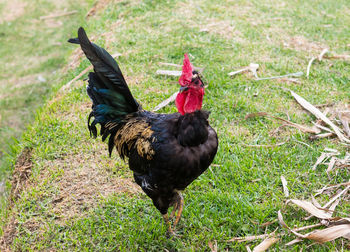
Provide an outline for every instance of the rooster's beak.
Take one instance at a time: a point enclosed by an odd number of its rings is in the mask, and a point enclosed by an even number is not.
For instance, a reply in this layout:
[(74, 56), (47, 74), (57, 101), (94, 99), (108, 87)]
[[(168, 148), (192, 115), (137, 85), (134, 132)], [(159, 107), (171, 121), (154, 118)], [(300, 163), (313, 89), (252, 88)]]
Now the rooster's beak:
[(179, 91), (180, 93), (188, 90), (189, 88), (186, 86), (181, 86)]

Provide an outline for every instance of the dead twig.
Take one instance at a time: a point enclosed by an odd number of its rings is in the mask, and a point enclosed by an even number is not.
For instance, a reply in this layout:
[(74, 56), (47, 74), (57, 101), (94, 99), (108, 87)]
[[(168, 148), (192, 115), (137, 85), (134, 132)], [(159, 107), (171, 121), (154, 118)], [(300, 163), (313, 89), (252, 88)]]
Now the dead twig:
[(281, 225), (286, 228), (299, 238), (303, 239), (307, 239), (315, 241), (319, 243), (323, 243), (325, 242), (334, 240), (341, 237), (346, 237), (349, 235), (350, 231), (350, 224), (344, 224), (330, 227), (320, 230), (316, 230), (304, 235), (299, 233), (294, 230), (289, 228), (284, 221), (280, 209), (278, 212), (278, 218)]
[(334, 155), (339, 155), (340, 154), (338, 150), (330, 148), (325, 147), (327, 148), (323, 149), (325, 150), (323, 151), (330, 152), (334, 153)]
[(329, 206), (336, 200), (342, 196), (344, 194), (350, 189), (350, 185), (347, 186), (347, 187), (335, 196), (327, 203), (323, 206), (323, 208), (327, 208)]
[(336, 185), (332, 185), (327, 187), (325, 187), (316, 191), (317, 193), (316, 192), (315, 197), (321, 194), (325, 191), (331, 189), (336, 189), (342, 186), (346, 186), (350, 185), (350, 181), (343, 183), (341, 183)]
[(251, 71), (256, 79), (258, 78), (257, 73), (257, 69), (259, 68), (259, 64), (254, 63), (250, 63), (249, 66), (243, 68), (239, 70), (228, 73), (229, 76), (234, 76), (240, 73), (246, 72), (247, 71)]
[[(167, 66), (172, 66), (180, 68), (182, 68), (182, 65), (172, 63), (160, 62), (157, 64)], [(193, 69), (201, 73), (204, 71), (204, 68), (200, 67), (197, 67), (193, 66)]]
[(297, 238), (285, 244), (286, 246), (290, 246), (300, 242), (304, 240), (300, 238)]
[(285, 196), (285, 197), (289, 197), (289, 191), (287, 186), (287, 182), (284, 176), (282, 174), (281, 178), (283, 189)]
[[(85, 74), (93, 69), (93, 67), (91, 64), (90, 66), (86, 68), (70, 81), (63, 86), (61, 87), (59, 91), (63, 91), (69, 88), (73, 83), (79, 79)], [(114, 58), (115, 58), (121, 55), (120, 53), (116, 53), (111, 56)]]
[(284, 77), (279, 80), (281, 82), (285, 82), (298, 83), (298, 84), (301, 83), (299, 79), (295, 78), (292, 78)]
[(337, 158), (336, 157), (332, 157), (328, 165), (326, 172), (327, 174), (331, 171), (332, 171), (333, 168), (337, 160)]
[(349, 137), (350, 137), (350, 131), (349, 122), (348, 118), (343, 117), (341, 114), (340, 112), (338, 116), (343, 126), (344, 133)]
[(320, 164), (329, 157), (327, 154), (328, 153), (322, 153), (318, 158), (316, 161), (316, 162), (313, 167), (312, 170), (316, 170), (317, 166)]
[(331, 59), (337, 59), (350, 60), (350, 55), (332, 55), (330, 56), (324, 56), (324, 58)]
[[(152, 110), (153, 112), (157, 111), (166, 106), (170, 103), (174, 101), (175, 101), (176, 98), (178, 93), (180, 92), (176, 92), (174, 93), (168, 98), (159, 104)], [(208, 86), (209, 85), (205, 85), (204, 88), (207, 88)]]
[(302, 231), (313, 228), (323, 226), (323, 224), (321, 223), (317, 223), (319, 224), (310, 225), (306, 226), (293, 229), (293, 231), (297, 232)]
[(183, 66), (181, 65), (172, 63), (160, 62), (158, 63), (159, 65), (172, 66), (181, 68)]
[(317, 59), (314, 57), (312, 57), (308, 64), (307, 68), (306, 77), (309, 78), (310, 69), (313, 62), (314, 61)]
[(62, 91), (68, 89), (72, 84), (73, 83), (79, 79), (85, 74), (93, 69), (92, 65), (86, 68), (74, 78), (63, 86), (61, 87), (60, 91)]
[(326, 48), (324, 49), (323, 49), (321, 53), (320, 53), (318, 57), (318, 61), (322, 61), (322, 60), (325, 55), (325, 54), (329, 52), (329, 50), (330, 49)]
[(333, 136), (336, 136), (335, 133), (322, 133), (324, 134), (312, 135), (308, 138), (310, 138), (310, 140), (314, 140), (318, 139), (325, 138)]
[(174, 92), (176, 93), (173, 93), (170, 97), (159, 104), (153, 109), (154, 112), (157, 111), (166, 106), (170, 103), (174, 101), (175, 101), (176, 97), (179, 92)]
[(328, 128), (313, 122), (312, 122), (316, 127), (325, 131), (332, 133), (334, 133), (334, 131), (333, 131)]
[(314, 106), (318, 108), (329, 107), (335, 105), (335, 104), (333, 101), (332, 103), (328, 103), (315, 105)]
[(273, 237), (269, 237), (267, 238), (262, 242), (255, 247), (254, 246), (253, 252), (260, 252), (265, 251), (269, 248), (274, 244), (279, 241), (279, 238)]
[(228, 242), (232, 242), (236, 241), (240, 243), (242, 242), (251, 241), (258, 239), (263, 239), (267, 237), (271, 236), (271, 234), (264, 234), (260, 235), (252, 236), (238, 237), (234, 237), (227, 241)]
[(252, 113), (245, 116), (245, 119), (252, 118), (250, 117), (264, 116), (273, 118), (284, 122), (289, 126), (291, 126), (300, 130), (307, 133), (312, 133), (316, 134), (320, 132), (319, 130), (295, 123), (282, 118), (271, 115), (265, 112), (259, 112), (257, 113)]
[(321, 62), (324, 56), (329, 50), (326, 48), (322, 50), (322, 51), (317, 58), (316, 57), (312, 57), (308, 64), (307, 68), (307, 72), (306, 74), (307, 78), (309, 78), (310, 70), (312, 63), (317, 59), (320, 63)]
[(266, 227), (276, 222), (278, 220), (272, 220), (274, 221), (270, 221), (260, 224), (261, 227)]
[(245, 146), (250, 147), (262, 147), (271, 148), (280, 146), (288, 142), (289, 139), (283, 142), (278, 143), (273, 145), (251, 145), (243, 143), (241, 143)]
[(73, 10), (73, 11), (66, 12), (54, 14), (45, 16), (42, 16), (39, 18), (40, 20), (51, 19), (64, 16), (72, 15), (78, 13), (78, 11), (77, 10)]
[(348, 143), (350, 143), (350, 140), (345, 137), (341, 132), (339, 128), (325, 116), (322, 112), (307, 101), (303, 98), (297, 94), (292, 91), (291, 92), (292, 95), (296, 100), (302, 107), (310, 112), (314, 115), (319, 119), (320, 119), (330, 126), (341, 141)]
[(157, 70), (156, 73), (158, 75), (174, 76), (181, 76), (182, 72), (183, 71), (169, 70)]
[(292, 73), (284, 75), (278, 76), (267, 77), (261, 78), (257, 78), (256, 80), (258, 81), (263, 80), (278, 79), (288, 77), (300, 77), (305, 73), (301, 72), (295, 72), (297, 73)]
[(310, 202), (305, 200), (302, 200), (293, 199), (289, 200), (285, 203), (287, 204), (290, 202), (301, 208), (302, 208), (313, 216), (314, 216), (320, 219), (327, 219), (331, 218), (331, 214), (329, 213), (328, 213), (327, 209), (320, 209)]

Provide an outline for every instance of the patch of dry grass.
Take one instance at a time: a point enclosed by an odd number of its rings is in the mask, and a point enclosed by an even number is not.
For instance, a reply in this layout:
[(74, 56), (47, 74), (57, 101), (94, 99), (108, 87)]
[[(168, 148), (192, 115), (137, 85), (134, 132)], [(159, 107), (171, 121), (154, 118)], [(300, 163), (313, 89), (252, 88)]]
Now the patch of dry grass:
[(327, 45), (325, 45), (319, 42), (311, 41), (304, 37), (304, 36), (299, 35), (297, 36), (290, 37), (286, 39), (285, 40), (283, 44), (286, 48), (290, 48), (299, 51), (305, 51), (311, 53), (318, 53), (324, 49), (327, 48)]
[[(24, 148), (22, 152), (18, 157), (14, 169), (11, 184), (11, 190), (9, 200), (10, 202), (8, 206), (8, 209), (15, 208), (14, 202), (19, 198), (22, 191), (26, 189), (30, 184), (29, 178), (32, 172), (32, 165), (33, 167), (32, 158), (32, 149), (28, 148)], [(9, 251), (9, 246), (12, 242), (17, 233), (16, 229), (18, 222), (16, 216), (16, 211), (13, 211), (8, 218), (9, 221), (7, 222), (5, 227), (4, 227), (2, 236), (0, 238), (0, 249), (3, 251)]]
[[(56, 194), (51, 202), (52, 208), (52, 212), (57, 217), (56, 221), (65, 222), (73, 218), (83, 218), (89, 209), (95, 208), (100, 200), (114, 194), (118, 194), (122, 193), (132, 196), (141, 193), (140, 189), (135, 183), (131, 177), (122, 177), (114, 175), (110, 171), (106, 171), (105, 168), (113, 166), (115, 161), (111, 159), (107, 161), (100, 156), (106, 156), (105, 144), (93, 145), (93, 153), (73, 154), (65, 156), (64, 159), (57, 159), (53, 161), (49, 161), (43, 165), (49, 168), (49, 173), (57, 173), (57, 168), (62, 175), (52, 182), (51, 186), (55, 188)], [(45, 179), (48, 175), (44, 173), (40, 175)], [(87, 142), (84, 144), (92, 144)]]
[(1, 0), (0, 3), (4, 3), (5, 4), (3, 8), (1, 17), (0, 18), (0, 24), (6, 22), (10, 22), (15, 20), (20, 17), (25, 13), (25, 9), (27, 5), (27, 2), (19, 0), (10, 0), (12, 1)]

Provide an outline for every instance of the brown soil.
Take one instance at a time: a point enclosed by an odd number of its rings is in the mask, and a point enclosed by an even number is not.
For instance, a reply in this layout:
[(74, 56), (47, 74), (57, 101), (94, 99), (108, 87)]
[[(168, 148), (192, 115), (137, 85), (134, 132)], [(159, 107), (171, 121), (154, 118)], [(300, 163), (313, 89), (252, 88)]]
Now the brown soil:
[[(54, 167), (63, 171), (63, 175), (53, 182), (58, 192), (53, 198), (52, 202), (52, 211), (57, 217), (57, 222), (65, 222), (76, 216), (82, 217), (95, 205), (102, 199), (114, 194), (126, 193), (131, 196), (141, 193), (140, 188), (133, 181), (132, 177), (122, 177), (114, 176), (106, 168), (115, 166), (115, 160), (111, 159), (107, 160), (103, 158), (107, 155), (104, 142), (96, 145), (88, 141), (86, 144), (93, 144), (93, 151), (90, 153), (74, 154), (67, 156), (62, 160), (58, 159), (47, 162), (46, 167)], [(47, 171), (43, 171), (43, 179), (48, 176)], [(55, 172), (55, 168), (51, 172)]]
[(86, 16), (88, 18), (89, 18), (95, 15), (99, 12), (103, 10), (108, 4), (111, 0), (101, 0), (97, 1), (94, 5), (88, 12)]
[(2, 14), (0, 18), (0, 24), (4, 22), (10, 22), (20, 17), (24, 14), (27, 3), (23, 2), (19, 0), (14, 0), (8, 1), (4, 0), (0, 0), (0, 3), (5, 3), (5, 7), (3, 9)]
[(309, 41), (309, 40), (302, 36), (296, 36), (288, 39), (288, 40), (284, 42), (284, 46), (288, 48), (294, 49), (300, 51), (306, 51), (310, 52), (321, 51), (325, 48), (327, 48), (327, 46), (322, 44), (318, 42)]
[(0, 82), (0, 86), (8, 87), (11, 89), (13, 89), (23, 87), (25, 86), (34, 84), (39, 82), (39, 80), (38, 78), (40, 74), (30, 74), (32, 75), (28, 75), (21, 77), (15, 77), (5, 80), (1, 80)]
[(16, 220), (15, 216), (12, 216), (8, 219), (10, 219), (3, 231), (4, 232), (2, 237), (0, 239), (0, 251), (5, 251), (3, 252), (11, 251), (10, 249), (10, 245), (11, 245), (13, 240), (16, 235), (17, 220)]
[(11, 192), (10, 197), (12, 201), (16, 200), (23, 189), (27, 186), (28, 182), (28, 178), (29, 178), (31, 174), (32, 162), (31, 157), (32, 159), (32, 150), (29, 148), (24, 148), (24, 149), (17, 159), (14, 170), (11, 185)]
[[(9, 208), (13, 207), (13, 202), (18, 198), (23, 189), (27, 187), (29, 183), (28, 179), (31, 175), (32, 161), (32, 150), (29, 148), (24, 148), (24, 149), (17, 159), (14, 170), (13, 174), (11, 190), (10, 197), (9, 196), (10, 201)], [(13, 239), (16, 235), (17, 219), (15, 218), (15, 213), (7, 218), (10, 220), (5, 227), (3, 231), (3, 235), (0, 239), (0, 247), (1, 251), (9, 251), (9, 245), (12, 244)]]
[(244, 40), (242, 32), (236, 27), (233, 24), (231, 20), (227, 20), (219, 21), (215, 19), (211, 18), (212, 19), (207, 19), (205, 23), (201, 25), (200, 30), (202, 32), (207, 32), (219, 35), (224, 38), (228, 39), (232, 39), (236, 42), (240, 43), (244, 43), (245, 40)]

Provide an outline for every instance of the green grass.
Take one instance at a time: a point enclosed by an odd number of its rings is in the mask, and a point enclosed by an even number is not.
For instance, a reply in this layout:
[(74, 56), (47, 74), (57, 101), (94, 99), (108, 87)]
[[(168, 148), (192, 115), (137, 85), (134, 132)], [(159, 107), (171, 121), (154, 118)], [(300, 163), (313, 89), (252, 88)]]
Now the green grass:
[[(138, 251), (203, 251), (209, 249), (208, 242), (217, 241), (219, 250), (245, 251), (245, 244), (225, 242), (235, 236), (256, 235), (274, 231), (279, 226), (277, 222), (264, 229), (259, 224), (277, 219), (277, 211), (281, 209), (288, 225), (303, 226), (317, 221), (302, 221), (306, 213), (286, 205), (279, 176), (286, 176), (291, 194), (290, 198), (309, 199), (313, 192), (325, 185), (346, 181), (350, 171), (342, 170), (330, 180), (324, 171), (324, 166), (312, 172), (311, 167), (325, 147), (336, 148), (344, 153), (346, 149), (335, 139), (309, 140), (308, 135), (288, 127), (276, 136), (268, 134), (280, 125), (265, 118), (244, 119), (246, 114), (263, 111), (285, 118), (287, 110), (293, 122), (310, 125), (315, 118), (304, 111), (282, 87), (292, 89), (313, 104), (335, 103), (348, 105), (350, 94), (348, 73), (350, 69), (349, 62), (329, 60), (313, 64), (310, 79), (302, 77), (300, 84), (271, 81), (254, 81), (250, 75), (241, 75), (231, 78), (226, 73), (253, 62), (260, 64), (259, 76), (270, 76), (306, 70), (308, 60), (320, 52), (317, 48), (310, 51), (304, 45), (291, 46), (294, 37), (302, 37), (305, 45), (313, 45), (317, 42), (330, 47), (332, 52), (346, 53), (350, 29), (343, 24), (349, 23), (350, 4), (346, 1), (291, 1), (287, 2), (255, 0), (249, 3), (245, 1), (141, 1), (122, 1), (111, 3), (101, 15), (88, 21), (85, 28), (89, 36), (96, 36), (95, 43), (108, 47), (109, 53), (122, 52), (118, 60), (134, 95), (142, 104), (144, 109), (151, 109), (178, 89), (175, 79), (155, 75), (159, 62), (181, 63), (185, 52), (191, 52), (193, 65), (205, 67), (204, 76), (209, 85), (204, 100), (204, 109), (211, 111), (210, 124), (217, 130), (220, 142), (219, 150), (212, 167), (185, 190), (185, 210), (177, 231), (181, 237), (167, 239), (165, 226), (159, 213), (144, 194), (121, 190), (105, 193), (122, 178), (130, 180), (133, 176), (127, 167), (115, 154), (109, 159), (106, 145), (89, 138), (86, 121), (89, 110), (89, 99), (81, 82), (41, 110), (19, 143), (19, 147), (33, 147), (33, 167), (29, 185), (7, 213), (8, 219), (12, 216), (17, 220), (16, 234), (10, 246), (13, 250), (35, 250)], [(308, 241), (289, 247), (283, 245), (294, 237), (287, 234), (273, 247), (276, 251), (285, 250), (297, 251), (310, 245)], [(84, 59), (79, 67), (62, 76), (61, 86), (87, 67), (89, 63)], [(318, 251), (328, 251), (342, 248), (341, 240), (311, 247)], [(288, 140), (287, 144), (274, 148), (251, 148), (243, 144), (272, 144)], [(344, 202), (336, 208), (341, 213), (348, 213), (349, 203)], [(176, 111), (175, 105), (164, 107), (161, 112), (168, 113)], [(66, 48), (75, 48), (67, 43)], [(250, 244), (253, 248), (259, 241)], [(208, 27), (209, 32), (200, 30)], [(91, 171), (91, 176), (84, 174)]]
[[(34, 2), (22, 0), (13, 4), (0, 4), (0, 13), (5, 14), (9, 12), (19, 13), (13, 17), (0, 23), (0, 63), (1, 67), (0, 80), (0, 180), (6, 180), (12, 170), (8, 169), (10, 161), (8, 157), (14, 151), (11, 146), (21, 134), (24, 129), (33, 122), (33, 118), (37, 109), (41, 107), (52, 93), (62, 81), (62, 69), (66, 64), (66, 59), (72, 50), (66, 46), (66, 41), (76, 27), (82, 23), (91, 1), (53, 1), (39, 0)], [(40, 20), (39, 18), (50, 14), (64, 12), (65, 7), (68, 10), (78, 10), (78, 14), (46, 20)], [(59, 26), (51, 27), (52, 22)], [(19, 11), (23, 6), (23, 12)]]

